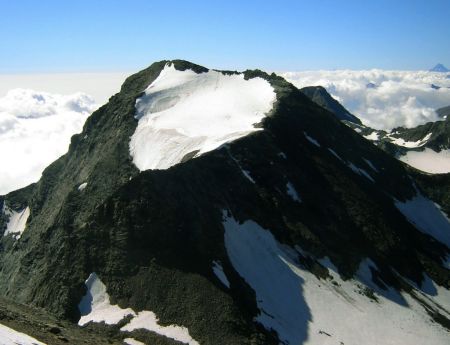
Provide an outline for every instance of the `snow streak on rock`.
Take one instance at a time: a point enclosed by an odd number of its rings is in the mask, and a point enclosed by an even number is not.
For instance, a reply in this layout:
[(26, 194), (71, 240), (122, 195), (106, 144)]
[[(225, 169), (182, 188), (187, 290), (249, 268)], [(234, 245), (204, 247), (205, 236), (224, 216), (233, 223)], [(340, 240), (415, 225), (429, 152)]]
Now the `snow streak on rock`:
[(286, 186), (287, 190), (287, 194), (295, 201), (297, 202), (301, 202), (302, 201), (297, 192), (295, 188), (291, 182), (288, 182)]
[(303, 132), (306, 139), (311, 143), (318, 147), (322, 147), (321, 146), (318, 141), (310, 136), (305, 132)]
[(213, 261), (213, 265), (212, 268), (214, 273), (219, 280), (228, 288), (230, 288), (230, 284), (226, 275), (223, 270), (223, 268), (220, 262), (216, 261)]
[(17, 212), (8, 208), (5, 204), (3, 211), (5, 215), (9, 216), (9, 220), (5, 231), (3, 236), (12, 235), (17, 241), (21, 236), (25, 229), (28, 218), (30, 214), (30, 209), (27, 207), (21, 211)]

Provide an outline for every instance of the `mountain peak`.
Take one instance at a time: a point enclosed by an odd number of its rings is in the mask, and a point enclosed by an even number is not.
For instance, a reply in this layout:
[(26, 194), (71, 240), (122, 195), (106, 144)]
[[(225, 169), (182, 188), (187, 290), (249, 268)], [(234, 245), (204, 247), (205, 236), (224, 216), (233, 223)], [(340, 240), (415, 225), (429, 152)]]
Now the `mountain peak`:
[[(140, 170), (155, 169), (164, 169), (181, 162), (186, 155), (196, 156), (212, 150), (227, 142), (239, 138), (259, 129), (253, 125), (259, 123), (271, 109), (276, 99), (274, 90), (268, 81), (258, 78), (245, 79), (243, 74), (229, 74), (204, 68), (199, 72), (192, 69), (193, 64), (185, 62), (173, 62), (166, 64), (156, 80), (146, 88), (143, 95), (136, 100), (136, 113), (135, 118), (139, 120), (137, 129), (130, 142), (130, 152), (134, 162)], [(187, 68), (181, 70), (180, 65)]]
[(443, 65), (444, 64), (439, 63), (437, 64), (431, 69), (430, 68), (430, 72), (449, 72), (450, 70)]
[[(450, 206), (440, 191), (449, 189), (447, 180), (437, 180), (413, 171), (372, 144), (343, 123), (326, 106), (339, 104), (321, 87), (299, 90), (279, 76), (256, 70), (241, 73), (208, 69), (183, 60), (159, 61), (127, 79), (118, 93), (89, 117), (81, 133), (74, 136), (68, 153), (50, 165), (36, 184), (0, 197), (0, 312), (3, 298), (44, 308), (56, 316), (93, 329), (110, 338), (134, 337), (143, 343), (234, 344), (272, 345), (277, 344), (320, 344), (329, 337), (336, 343), (362, 343), (370, 345), (394, 341), (401, 345), (415, 343), (413, 338), (432, 339), (429, 344), (448, 344), (447, 292), (450, 275), (446, 268), (450, 242), (450, 224), (434, 201), (439, 203), (447, 214)], [(29, 208), (27, 221), (19, 222), (20, 215)], [(323, 98), (308, 99), (308, 91)]]
[(332, 97), (324, 87), (320, 86), (308, 86), (310, 87), (305, 87), (299, 90), (317, 104), (333, 113), (340, 120), (344, 120), (352, 122), (356, 124), (361, 124), (360, 120), (341, 105), (337, 100)]

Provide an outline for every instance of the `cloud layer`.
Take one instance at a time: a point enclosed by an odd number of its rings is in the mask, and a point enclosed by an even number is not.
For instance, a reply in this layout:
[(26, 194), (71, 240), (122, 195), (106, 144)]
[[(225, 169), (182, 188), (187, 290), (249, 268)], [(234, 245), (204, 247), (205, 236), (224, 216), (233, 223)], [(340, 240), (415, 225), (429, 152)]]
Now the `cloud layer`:
[[(63, 95), (46, 92), (38, 92), (28, 89), (13, 89), (0, 98), (0, 194), (4, 194), (38, 180), (44, 168), (57, 158), (66, 152), (72, 135), (80, 132), (87, 117), (97, 106), (93, 98), (84, 93), (76, 93), (69, 95)], [(371, 71), (312, 71), (279, 73), (299, 87), (322, 85), (348, 109), (366, 124), (377, 129), (389, 129), (399, 126), (411, 127), (430, 121), (438, 120), (435, 109), (450, 105), (450, 80), (445, 73), (369, 70)], [(84, 75), (72, 77), (78, 82), (73, 86), (71, 78), (69, 85), (85, 91), (99, 89), (98, 78), (89, 79)], [(11, 87), (28, 84), (30, 80), (44, 86), (36, 77), (23, 79), (11, 77), (16, 84), (10, 82), (9, 77), (0, 78), (0, 84), (5, 91), (8, 84)], [(124, 77), (119, 75), (112, 77), (108, 76), (111, 87), (101, 94), (100, 104), (111, 94), (118, 90), (119, 80)], [(67, 78), (52, 76), (50, 85), (57, 89), (67, 84)], [(88, 84), (93, 87), (85, 89)], [(433, 88), (432, 84), (441, 88)], [(118, 81), (111, 84), (111, 80)]]
[(36, 74), (0, 74), (0, 97), (5, 96), (7, 92), (13, 89), (20, 88), (39, 90), (43, 92), (54, 93), (69, 95), (80, 91), (92, 96), (99, 105), (106, 103), (111, 96), (119, 91), (123, 82), (130, 73), (122, 72), (116, 72), (112, 73), (58, 73)]
[[(361, 119), (364, 124), (377, 129), (391, 129), (398, 126), (413, 127), (431, 121), (437, 120), (436, 109), (450, 104), (450, 80), (445, 73), (432, 73), (424, 71), (391, 71), (375, 70), (361, 71), (340, 70), (336, 71), (311, 71), (278, 73), (298, 87), (319, 85), (323, 86), (350, 111)], [(436, 89), (431, 86), (440, 87)]]
[(83, 93), (77, 93), (70, 95), (53, 94), (25, 89), (13, 89), (0, 99), (0, 195), (27, 185), (38, 180), (45, 167), (67, 151), (71, 136), (76, 133), (80, 132), (87, 117), (97, 107), (93, 98)]

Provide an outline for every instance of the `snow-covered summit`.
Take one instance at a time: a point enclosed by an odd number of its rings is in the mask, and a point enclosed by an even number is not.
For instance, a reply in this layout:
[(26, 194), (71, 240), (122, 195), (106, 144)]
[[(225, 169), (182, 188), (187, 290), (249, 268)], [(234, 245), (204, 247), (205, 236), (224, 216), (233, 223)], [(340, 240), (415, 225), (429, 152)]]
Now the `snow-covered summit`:
[(237, 139), (257, 130), (254, 125), (259, 122), (271, 109), (276, 98), (274, 90), (268, 81), (258, 77), (246, 80), (243, 74), (226, 74), (212, 70), (202, 73), (197, 73), (189, 69), (182, 71), (177, 70), (173, 64), (168, 63), (155, 81), (146, 88), (145, 94), (136, 101), (136, 117), (139, 122), (130, 142), (130, 151), (134, 163), (140, 170), (155, 169), (166, 169), (182, 161), (187, 154), (196, 156), (212, 150), (227, 142)]

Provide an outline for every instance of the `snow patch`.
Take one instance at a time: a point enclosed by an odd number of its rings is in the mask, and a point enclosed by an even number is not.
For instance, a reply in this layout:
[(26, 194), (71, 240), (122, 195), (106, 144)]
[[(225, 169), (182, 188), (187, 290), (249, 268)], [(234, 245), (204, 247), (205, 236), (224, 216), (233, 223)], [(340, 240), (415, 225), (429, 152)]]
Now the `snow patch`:
[(402, 161), (417, 169), (430, 173), (450, 173), (450, 149), (444, 150), (437, 152), (429, 148), (425, 148), (425, 150), (419, 152), (415, 151), (409, 151), (404, 155), (398, 158)]
[(124, 309), (116, 305), (111, 305), (109, 296), (106, 291), (106, 287), (100, 279), (95, 273), (91, 273), (85, 283), (88, 290), (85, 296), (83, 297), (78, 306), (81, 316), (78, 325), (82, 326), (90, 322), (95, 322), (97, 323), (104, 322), (109, 325), (116, 324), (122, 320), (127, 316), (131, 315), (131, 321), (121, 328), (121, 331), (127, 331), (131, 332), (136, 329), (145, 329), (173, 339), (179, 341), (192, 345), (199, 345), (189, 334), (188, 329), (184, 327), (175, 325), (163, 326), (158, 325), (158, 319), (154, 313), (146, 310), (136, 313), (133, 309), (129, 308)]
[(157, 79), (145, 89), (145, 95), (136, 100), (136, 116), (138, 124), (130, 142), (130, 152), (134, 163), (141, 171), (149, 169), (166, 169), (181, 162), (183, 158), (190, 153), (196, 156), (215, 149), (223, 144), (237, 139), (260, 129), (253, 126), (259, 123), (271, 109), (276, 98), (274, 90), (267, 81), (261, 78), (256, 78), (245, 80), (243, 74), (233, 75), (225, 75), (219, 72), (211, 70), (207, 72), (198, 74), (191, 70), (179, 71), (172, 65), (167, 64), (161, 72)]
[(430, 131), (423, 139), (422, 139), (415, 142), (408, 142), (401, 138), (397, 138), (390, 136), (391, 135), (386, 136), (393, 144), (404, 147), (409, 148), (417, 148), (422, 146), (425, 145), (430, 138), (432, 134)]
[(25, 230), (27, 221), (30, 214), (30, 209), (27, 207), (21, 211), (17, 212), (5, 206), (3, 211), (5, 215), (9, 216), (9, 220), (5, 231), (4, 236), (11, 234), (15, 240), (19, 239), (24, 231)]
[(216, 261), (213, 261), (213, 265), (212, 268), (214, 273), (219, 280), (228, 288), (230, 288), (230, 284), (226, 275), (223, 270), (223, 268), (220, 262)]
[(378, 141), (379, 139), (379, 133), (375, 131), (369, 134), (370, 135), (366, 135), (363, 137), (371, 141)]
[(306, 139), (313, 144), (318, 147), (322, 147), (321, 146), (318, 141), (313, 138), (310, 136), (305, 132), (303, 132)]
[(412, 199), (402, 202), (395, 199), (395, 205), (399, 210), (407, 219), (411, 223), (419, 230), (433, 237), (439, 241), (445, 244), (450, 248), (450, 221), (438, 206), (430, 200), (419, 194)]
[(87, 184), (87, 182), (85, 182), (81, 184), (78, 186), (78, 191), (82, 191), (86, 188)]
[(121, 328), (121, 331), (126, 331), (131, 332), (137, 329), (145, 329), (186, 344), (193, 345), (198, 345), (200, 344), (191, 337), (187, 328), (174, 325), (162, 326), (158, 324), (158, 319), (154, 313), (150, 311), (141, 311), (127, 324)]
[(3, 345), (45, 345), (45, 344), (23, 333), (14, 330), (4, 325), (0, 324), (0, 344)]
[(295, 188), (292, 184), (291, 182), (288, 182), (286, 186), (287, 189), (287, 193), (293, 200), (297, 202), (301, 202), (302, 201), (297, 192)]
[(109, 296), (106, 291), (106, 287), (96, 274), (97, 273), (91, 273), (85, 283), (88, 290), (85, 296), (83, 297), (78, 306), (81, 316), (78, 325), (82, 326), (90, 322), (104, 322), (109, 325), (116, 324), (127, 316), (130, 315), (135, 316), (136, 314), (131, 308), (123, 309), (116, 305), (111, 305)]
[(126, 338), (123, 340), (125, 344), (130, 345), (147, 345), (144, 343), (139, 341), (134, 339), (135, 338)]

